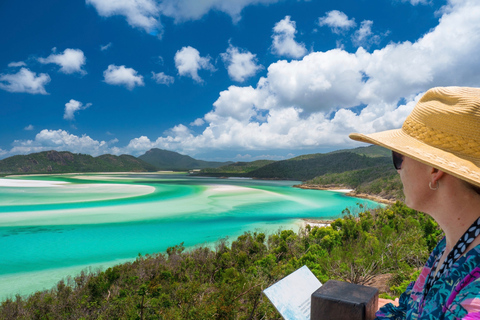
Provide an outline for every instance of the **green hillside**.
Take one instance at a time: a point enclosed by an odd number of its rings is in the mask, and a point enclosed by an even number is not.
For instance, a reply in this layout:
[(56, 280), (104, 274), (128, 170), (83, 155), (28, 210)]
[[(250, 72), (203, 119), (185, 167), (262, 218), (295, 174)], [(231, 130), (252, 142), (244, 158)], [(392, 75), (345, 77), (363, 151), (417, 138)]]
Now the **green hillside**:
[(140, 159), (154, 166), (160, 170), (188, 170), (192, 169), (215, 168), (232, 163), (230, 162), (212, 162), (200, 160), (197, 160), (189, 156), (183, 155), (176, 152), (153, 148), (145, 153), (145, 154), (138, 157)]
[(141, 160), (129, 155), (113, 156), (115, 155), (103, 155), (98, 157), (94, 157), (84, 154), (76, 154), (66, 151), (58, 152), (53, 150), (25, 155), (18, 155), (7, 158), (0, 161), (0, 174), (28, 173), (61, 173), (84, 172), (133, 172), (158, 171), (155, 167)]
[(322, 153), (301, 155), (291, 159), (279, 161), (267, 160), (259, 160), (251, 162), (238, 162), (216, 168), (204, 169), (200, 171), (199, 175), (214, 176), (233, 176), (231, 175), (257, 178), (276, 179), (307, 180), (326, 173), (338, 173), (385, 164), (390, 156), (390, 152), (386, 149), (376, 146), (370, 146), (353, 149), (345, 149), (323, 154)]
[(347, 151), (350, 152), (371, 157), (391, 157), (391, 151), (385, 148), (379, 146), (373, 145), (369, 145), (371, 146), (363, 147), (357, 147), (359, 148), (341, 150), (330, 152), (331, 153), (338, 153)]
[(402, 191), (403, 187), (399, 176), (391, 164), (387, 164), (358, 170), (348, 171), (340, 173), (329, 173), (314, 178), (303, 183), (303, 185), (314, 187), (316, 186), (326, 188), (343, 188), (354, 189), (356, 193), (360, 193), (379, 196), (384, 199), (395, 200), (403, 200), (404, 196)]
[(272, 160), (257, 160), (250, 162), (237, 162), (216, 168), (208, 168), (201, 170), (201, 174), (208, 174), (209, 176), (220, 175), (241, 175), (243, 176), (248, 175), (249, 172), (256, 170), (267, 165), (276, 162)]
[(358, 154), (347, 151), (324, 154), (318, 154), (298, 157), (287, 160), (279, 161), (270, 164), (248, 173), (252, 177), (258, 178), (281, 179), (298, 180), (305, 181), (329, 173), (343, 173), (341, 172), (370, 168), (385, 165), (391, 162), (390, 158), (382, 157), (372, 157)]

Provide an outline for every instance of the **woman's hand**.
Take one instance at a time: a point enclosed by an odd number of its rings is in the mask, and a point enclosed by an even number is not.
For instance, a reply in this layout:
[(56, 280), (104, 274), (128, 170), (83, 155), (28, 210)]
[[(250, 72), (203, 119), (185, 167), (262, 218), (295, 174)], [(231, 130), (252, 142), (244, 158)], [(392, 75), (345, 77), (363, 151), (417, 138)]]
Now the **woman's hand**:
[(399, 303), (399, 299), (397, 298), (394, 300), (379, 298), (378, 303), (378, 308), (380, 308), (384, 306), (386, 304), (391, 303), (398, 307)]

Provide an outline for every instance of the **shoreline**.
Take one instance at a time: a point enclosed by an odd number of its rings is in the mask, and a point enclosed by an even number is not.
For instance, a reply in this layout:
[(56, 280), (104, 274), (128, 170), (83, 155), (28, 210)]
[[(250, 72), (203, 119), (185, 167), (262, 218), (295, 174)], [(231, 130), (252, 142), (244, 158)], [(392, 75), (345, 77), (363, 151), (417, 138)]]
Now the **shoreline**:
[(344, 187), (340, 186), (326, 186), (322, 185), (304, 184), (300, 184), (292, 186), (300, 189), (317, 190), (330, 191), (341, 192), (345, 195), (351, 197), (360, 198), (374, 201), (380, 203), (390, 205), (395, 204), (396, 201), (394, 200), (383, 198), (377, 195), (374, 195), (362, 193), (358, 193), (353, 189), (348, 189)]
[(307, 225), (309, 225), (313, 228), (314, 227), (325, 227), (330, 226), (330, 224), (334, 221), (336, 220), (332, 219), (315, 219), (307, 218), (303, 218), (299, 220), (303, 221), (301, 227), (305, 229)]

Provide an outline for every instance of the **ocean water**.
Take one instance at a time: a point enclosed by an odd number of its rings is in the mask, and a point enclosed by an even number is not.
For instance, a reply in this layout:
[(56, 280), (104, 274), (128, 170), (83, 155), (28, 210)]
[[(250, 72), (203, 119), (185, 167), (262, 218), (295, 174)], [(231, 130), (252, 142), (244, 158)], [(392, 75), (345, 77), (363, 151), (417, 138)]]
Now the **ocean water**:
[(291, 187), (299, 181), (271, 181), (265, 180), (204, 178), (170, 174), (70, 174), (3, 178), (0, 182), (0, 301), (16, 294), (26, 295), (37, 290), (49, 289), (66, 276), (73, 276), (88, 268), (96, 270), (134, 259), (139, 255), (165, 251), (168, 247), (183, 243), (187, 248), (199, 245), (213, 245), (218, 239), (227, 237), (233, 240), (246, 231), (260, 231), (268, 234), (283, 228), (298, 230), (302, 218), (324, 219), (340, 217), (343, 209), (356, 207), (358, 202), (375, 208), (379, 203), (348, 197), (339, 192), (298, 189)]

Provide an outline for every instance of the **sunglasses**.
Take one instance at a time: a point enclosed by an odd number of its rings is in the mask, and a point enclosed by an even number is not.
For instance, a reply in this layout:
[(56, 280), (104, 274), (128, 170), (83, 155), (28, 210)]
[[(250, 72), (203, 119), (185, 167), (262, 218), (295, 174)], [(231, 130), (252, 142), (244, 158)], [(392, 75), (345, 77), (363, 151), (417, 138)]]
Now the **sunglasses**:
[(402, 165), (404, 158), (405, 157), (401, 154), (394, 151), (392, 151), (392, 157), (394, 166), (396, 170), (401, 170)]

